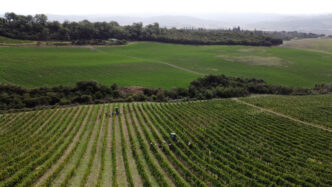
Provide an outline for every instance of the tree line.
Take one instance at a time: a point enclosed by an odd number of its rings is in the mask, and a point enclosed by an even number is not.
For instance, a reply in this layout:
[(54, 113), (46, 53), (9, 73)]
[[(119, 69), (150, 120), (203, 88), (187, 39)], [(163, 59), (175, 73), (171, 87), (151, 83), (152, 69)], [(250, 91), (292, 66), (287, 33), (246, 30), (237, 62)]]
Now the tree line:
[(323, 94), (332, 93), (332, 84), (318, 84), (312, 89), (281, 86), (273, 85), (269, 84), (262, 80), (233, 77), (222, 75), (209, 75), (202, 78), (199, 78), (191, 82), (188, 88), (175, 88), (168, 90), (152, 88), (142, 88), (135, 92), (125, 91), (129, 88), (120, 87), (115, 84), (108, 86), (100, 84), (95, 81), (82, 81), (78, 82), (73, 86), (58, 86), (50, 88), (44, 87), (29, 89), (19, 86), (11, 84), (0, 84), (0, 111), (34, 108), (39, 108), (47, 106), (71, 105), (84, 104), (93, 104), (115, 102), (150, 101), (154, 101), (163, 102), (181, 100), (183, 101), (218, 98), (241, 97), (253, 94), (265, 94), (296, 95)]
[(116, 21), (106, 22), (92, 22), (85, 20), (78, 22), (72, 22), (66, 21), (62, 23), (55, 21), (48, 21), (47, 16), (43, 14), (29, 15), (26, 16), (13, 13), (6, 13), (4, 17), (0, 19), (0, 35), (16, 39), (33, 40), (43, 41), (47, 40), (68, 41), (74, 41), (74, 43), (87, 43), (86, 40), (107, 40), (111, 38), (115, 38), (121, 40), (150, 41), (166, 42), (184, 44), (207, 45), (219, 44), (236, 45), (243, 45), (266, 46), (278, 45), (282, 44), (282, 39), (271, 37), (264, 34), (242, 30), (238, 28), (230, 29), (217, 29), (213, 30), (209, 29), (188, 29), (164, 28), (160, 27), (158, 23), (151, 24), (145, 26), (141, 23), (133, 23), (132, 25), (120, 26)]

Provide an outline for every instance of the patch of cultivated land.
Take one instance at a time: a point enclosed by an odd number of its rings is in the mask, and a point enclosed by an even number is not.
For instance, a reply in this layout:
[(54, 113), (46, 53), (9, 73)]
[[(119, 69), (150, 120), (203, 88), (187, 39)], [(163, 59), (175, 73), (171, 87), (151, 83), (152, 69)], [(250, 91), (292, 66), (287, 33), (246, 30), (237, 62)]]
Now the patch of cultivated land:
[(222, 46), (198, 46), (167, 44), (151, 42), (137, 42), (129, 45), (108, 47), (88, 47), (0, 47), (0, 82), (7, 82), (29, 87), (65, 85), (71, 85), (82, 80), (94, 80), (107, 85), (115, 83), (121, 86), (141, 86), (157, 88), (187, 87), (191, 81), (206, 74), (221, 74), (251, 78), (258, 78), (267, 81), (268, 83), (303, 87), (312, 87), (317, 83), (332, 82), (332, 54), (328, 54), (319, 52), (281, 47)]
[[(162, 186), (233, 186), (237, 185), (266, 186), (272, 185), (287, 186), (330, 186), (332, 175), (332, 152), (330, 148), (332, 140), (332, 132), (323, 129), (331, 127), (332, 102), (331, 95), (320, 95), (316, 96), (260, 96), (235, 99), (226, 99), (192, 102), (166, 103), (121, 103), (84, 106), (0, 115), (0, 186), (29, 185), (62, 186), (109, 186), (113, 185)], [(104, 114), (114, 112), (115, 106), (120, 109), (121, 115), (108, 117)], [(177, 134), (178, 143), (174, 142), (169, 136), (170, 131)], [(308, 121), (318, 126), (307, 125)]]
[(286, 47), (304, 49), (311, 50), (317, 52), (323, 52), (332, 54), (332, 38), (317, 38), (313, 39), (302, 39), (296, 40), (286, 41), (283, 46)]

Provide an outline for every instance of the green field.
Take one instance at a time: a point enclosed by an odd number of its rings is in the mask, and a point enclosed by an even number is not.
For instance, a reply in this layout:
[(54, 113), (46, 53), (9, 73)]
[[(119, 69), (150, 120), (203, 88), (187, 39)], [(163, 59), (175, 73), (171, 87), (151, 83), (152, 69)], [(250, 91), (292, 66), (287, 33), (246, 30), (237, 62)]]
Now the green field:
[(25, 40), (21, 40), (13, 39), (1, 36), (0, 37), (0, 44), (29, 44), (34, 43), (36, 42)]
[(109, 85), (116, 82), (121, 86), (129, 86), (133, 85), (157, 88), (187, 87), (191, 81), (206, 74), (221, 74), (251, 78), (263, 79), (269, 83), (291, 86), (304, 87), (312, 87), (317, 83), (332, 82), (332, 54), (323, 54), (318, 52), (278, 47), (219, 46), (198, 46), (167, 44), (148, 42), (136, 42), (125, 46), (111, 47), (0, 47), (0, 81), (12, 83), (28, 87), (33, 87), (63, 85), (71, 85), (78, 81), (85, 80), (95, 80), (101, 83)]
[(314, 39), (303, 39), (293, 40), (285, 42), (284, 46), (287, 47), (305, 49), (315, 51), (319, 52), (319, 51), (327, 53), (332, 53), (332, 38), (316, 38)]
[[(286, 186), (332, 186), (332, 132), (324, 130), (266, 112), (230, 99), (215, 100), (185, 103), (130, 103), (80, 106), (0, 115), (0, 186), (26, 185), (47, 186), (116, 186), (235, 186), (267, 186), (271, 185)], [(325, 101), (331, 95), (312, 97), (298, 97), (280, 98), (295, 100), (299, 103), (310, 102), (311, 108), (327, 107), (325, 103), (316, 101), (320, 98)], [(121, 114), (110, 118), (104, 114), (114, 111), (114, 107), (119, 107)], [(168, 136), (171, 131), (177, 133), (178, 145)], [(288, 113), (288, 105), (278, 107), (278, 111)], [(276, 99), (272, 96), (262, 98), (262, 102), (267, 103), (267, 99), (272, 102)], [(294, 117), (298, 117), (297, 113), (289, 113)], [(317, 115), (322, 112), (313, 110)], [(261, 98), (257, 97), (255, 101), (259, 102)], [(298, 110), (303, 110), (300, 105)]]

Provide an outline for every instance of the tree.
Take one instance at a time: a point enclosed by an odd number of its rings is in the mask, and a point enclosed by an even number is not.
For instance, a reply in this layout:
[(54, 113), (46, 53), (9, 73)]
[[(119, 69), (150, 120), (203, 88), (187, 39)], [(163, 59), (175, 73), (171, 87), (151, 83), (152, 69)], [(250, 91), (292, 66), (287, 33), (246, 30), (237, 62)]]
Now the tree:
[(36, 23), (43, 25), (46, 25), (47, 24), (47, 20), (48, 20), (47, 16), (43, 14), (36, 14), (34, 18)]

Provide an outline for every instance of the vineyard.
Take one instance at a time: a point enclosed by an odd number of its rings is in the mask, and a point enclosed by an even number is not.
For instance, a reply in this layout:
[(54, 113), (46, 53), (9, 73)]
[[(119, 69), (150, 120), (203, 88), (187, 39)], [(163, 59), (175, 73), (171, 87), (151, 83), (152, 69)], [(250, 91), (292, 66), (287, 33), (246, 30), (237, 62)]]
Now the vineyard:
[(243, 100), (258, 106), (261, 106), (265, 108), (271, 109), (278, 112), (290, 115), (298, 119), (303, 120), (308, 122), (312, 122), (328, 128), (332, 128), (332, 94), (328, 94), (326, 95), (304, 96), (299, 97), (297, 96), (276, 96), (272, 95), (264, 97), (248, 97), (243, 99)]
[[(270, 185), (287, 186), (332, 186), (332, 132), (303, 124), (293, 120), (269, 113), (231, 99), (216, 100), (193, 102), (163, 103), (118, 103), (98, 105), (88, 105), (0, 115), (0, 186), (153, 186), (266, 186)], [(176, 133), (176, 139), (170, 137), (170, 133)], [(120, 115), (115, 115), (115, 108), (119, 109)], [(327, 112), (332, 113), (330, 108)]]

